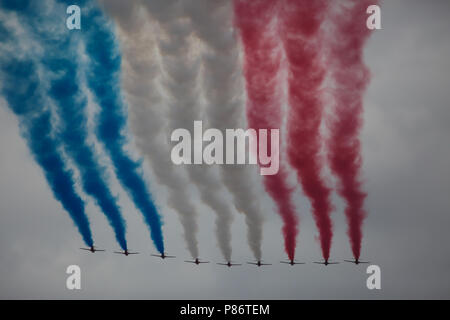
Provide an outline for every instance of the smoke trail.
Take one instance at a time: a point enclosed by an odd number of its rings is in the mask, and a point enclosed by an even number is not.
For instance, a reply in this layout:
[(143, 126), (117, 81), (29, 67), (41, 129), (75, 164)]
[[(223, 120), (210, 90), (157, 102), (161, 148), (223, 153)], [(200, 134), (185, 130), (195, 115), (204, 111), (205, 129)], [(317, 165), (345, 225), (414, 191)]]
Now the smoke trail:
[(127, 139), (126, 134), (127, 116), (124, 103), (120, 94), (120, 77), (121, 57), (115, 41), (115, 37), (110, 26), (95, 1), (87, 1), (90, 6), (84, 15), (83, 34), (86, 45), (86, 51), (88, 55), (87, 72), (87, 82), (100, 108), (97, 118), (97, 124), (96, 132), (98, 138), (111, 158), (117, 177), (143, 215), (145, 221), (149, 227), (152, 239), (157, 249), (161, 253), (165, 252), (160, 217), (153, 202), (149, 191), (143, 179), (141, 163), (133, 160), (124, 149)]
[[(37, 63), (23, 53), (32, 51), (34, 58), (38, 55), (36, 51), (21, 46), (19, 37), (13, 37), (13, 30), (9, 30), (0, 19), (0, 28), (8, 31), (0, 37), (1, 46), (0, 55), (1, 79), (1, 91), (6, 100), (11, 111), (18, 117), (22, 133), (34, 158), (42, 169), (54, 196), (69, 214), (77, 227), (86, 245), (93, 246), (93, 241), (88, 219), (86, 215), (84, 203), (75, 190), (72, 171), (67, 168), (64, 160), (60, 153), (60, 146), (57, 140), (53, 137), (51, 113), (47, 106), (48, 102), (44, 97)], [(26, 25), (36, 12), (32, 6), (31, 2), (14, 2), (1, 1), (0, 6), (3, 10), (11, 10), (21, 16), (21, 24)], [(27, 43), (28, 47), (31, 41)]]
[(353, 0), (340, 12), (336, 12), (332, 17), (333, 28), (332, 32), (333, 36), (330, 40), (330, 72), (334, 85), (335, 110), (332, 117), (328, 121), (331, 136), (328, 142), (328, 157), (332, 171), (340, 180), (338, 191), (346, 203), (345, 212), (349, 227), (348, 232), (354, 257), (358, 259), (360, 255), (362, 235), (362, 224), (366, 214), (363, 205), (367, 194), (361, 189), (360, 172), (362, 163), (359, 133), (362, 125), (363, 95), (370, 79), (369, 72), (363, 61), (363, 53), (364, 45), (371, 32), (366, 26), (366, 10), (369, 5), (376, 4), (378, 1), (360, 0)]
[[(224, 135), (227, 128), (242, 128), (246, 125), (243, 119), (245, 118), (243, 104), (243, 87), (238, 45), (237, 40), (233, 32), (233, 11), (232, 2), (225, 0), (212, 1), (206, 0), (190, 0), (184, 2), (196, 35), (207, 45), (207, 50), (203, 55), (203, 88), (207, 102), (206, 114), (209, 126), (221, 130)], [(256, 260), (261, 260), (262, 224), (263, 220), (257, 194), (252, 183), (252, 170), (246, 165), (227, 165), (220, 167), (222, 180), (233, 197), (234, 203), (238, 211), (244, 213), (248, 231), (247, 237), (251, 249)]]
[(122, 1), (117, 2), (108, 0), (104, 1), (103, 5), (118, 23), (123, 34), (119, 36), (123, 49), (123, 81), (129, 107), (131, 125), (130, 127), (136, 138), (136, 145), (148, 160), (159, 183), (166, 185), (169, 189), (168, 203), (178, 214), (184, 230), (184, 235), (189, 252), (194, 260), (199, 254), (198, 250), (196, 212), (186, 188), (189, 184), (187, 177), (180, 169), (173, 165), (169, 158), (170, 152), (168, 141), (162, 134), (166, 128), (167, 120), (161, 112), (163, 102), (155, 80), (159, 74), (156, 47), (153, 31), (145, 15), (140, 15), (138, 10), (141, 8), (137, 2), (127, 2), (124, 6)]
[[(277, 36), (273, 27), (275, 21), (273, 17), (277, 10), (277, 1), (267, 0), (256, 0), (252, 1), (242, 0), (235, 0), (234, 4), (236, 24), (240, 31), (245, 54), (244, 67), (248, 99), (247, 104), (247, 115), (249, 127), (256, 129), (269, 129), (273, 128), (280, 129), (282, 124), (281, 96), (282, 92), (279, 80), (282, 54)], [(283, 221), (283, 232), (285, 244), (285, 249), (289, 259), (295, 259), (296, 237), (298, 233), (298, 221), (292, 201), (293, 188), (287, 184), (287, 171), (284, 161), (280, 159), (280, 169), (278, 174), (264, 177), (265, 188), (277, 205), (279, 213)]]
[[(191, 128), (194, 121), (201, 119), (201, 112), (199, 100), (198, 75), (201, 60), (197, 53), (192, 50), (194, 45), (189, 38), (192, 31), (192, 27), (183, 10), (183, 1), (161, 1), (144, 2), (149, 14), (158, 21), (161, 32), (158, 41), (158, 47), (162, 56), (163, 69), (166, 74), (165, 81), (165, 86), (171, 97), (168, 102), (169, 106), (169, 126), (171, 130), (178, 128)], [(201, 200), (217, 214), (216, 224), (219, 247), (224, 257), (228, 262), (231, 258), (231, 234), (230, 230), (232, 219), (231, 209), (223, 195), (224, 190), (220, 180), (215, 177), (208, 166), (198, 165), (192, 165), (187, 168), (190, 179), (196, 185), (200, 192)]]
[(332, 236), (332, 223), (330, 215), (333, 208), (330, 199), (331, 190), (326, 184), (321, 175), (324, 162), (320, 154), (322, 142), (320, 131), (323, 112), (323, 103), (321, 99), (321, 85), (325, 75), (325, 70), (322, 62), (320, 29), (327, 6), (327, 0), (282, 0), (281, 23), (281, 30), (280, 34), (284, 44), (289, 73), (288, 80), (288, 99), (290, 107), (287, 126), (288, 132), (288, 154), (289, 162), (296, 171), (304, 192), (311, 202), (313, 216), (319, 231), (322, 253), (325, 260), (329, 258)]
[(125, 234), (125, 223), (115, 199), (108, 187), (105, 178), (106, 173), (104, 168), (99, 165), (92, 145), (88, 143), (87, 120), (86, 114), (87, 100), (80, 88), (77, 74), (79, 37), (65, 27), (65, 16), (60, 14), (66, 8), (61, 8), (52, 1), (49, 5), (53, 10), (44, 17), (47, 23), (36, 31), (35, 35), (41, 43), (46, 54), (42, 61), (45, 68), (45, 77), (50, 79), (48, 95), (56, 102), (57, 109), (61, 122), (61, 131), (59, 137), (66, 151), (80, 171), (83, 189), (88, 194), (94, 198), (115, 232), (116, 239), (123, 250), (127, 249)]

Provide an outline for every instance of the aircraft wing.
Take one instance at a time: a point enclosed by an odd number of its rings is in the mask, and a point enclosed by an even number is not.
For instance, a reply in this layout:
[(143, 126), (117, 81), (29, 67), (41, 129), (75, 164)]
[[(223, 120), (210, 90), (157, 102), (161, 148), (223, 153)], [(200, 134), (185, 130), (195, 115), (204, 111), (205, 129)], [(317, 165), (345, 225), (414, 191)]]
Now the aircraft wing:
[(131, 254), (139, 254), (139, 252), (128, 252), (129, 256)]
[(208, 261), (199, 261), (199, 263), (211, 263)]
[(92, 251), (90, 249), (84, 248), (80, 248), (79, 249), (88, 251)]
[(114, 253), (119, 254), (124, 254), (124, 252), (118, 252), (114, 251)]
[(259, 265), (257, 263), (251, 262), (247, 262), (247, 264), (255, 265)]
[(228, 266), (228, 264), (224, 263), (218, 263), (216, 264), (221, 265)]

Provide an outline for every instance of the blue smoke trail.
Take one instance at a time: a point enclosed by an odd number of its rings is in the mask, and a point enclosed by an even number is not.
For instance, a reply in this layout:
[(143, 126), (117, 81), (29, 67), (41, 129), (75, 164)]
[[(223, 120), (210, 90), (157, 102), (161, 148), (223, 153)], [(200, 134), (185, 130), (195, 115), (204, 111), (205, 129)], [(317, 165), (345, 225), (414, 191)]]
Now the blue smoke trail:
[(85, 192), (94, 198), (114, 229), (116, 238), (122, 249), (126, 251), (127, 247), (125, 236), (125, 223), (115, 199), (108, 188), (104, 176), (106, 171), (98, 163), (92, 146), (88, 144), (86, 124), (87, 120), (85, 116), (86, 100), (82, 97), (76, 97), (80, 94), (78, 84), (73, 80), (76, 73), (76, 66), (65, 59), (48, 60), (46, 63), (53, 71), (64, 73), (61, 77), (52, 81), (51, 85), (50, 96), (57, 101), (59, 114), (62, 120), (62, 137), (65, 149), (74, 161), (80, 170), (83, 188)]
[(116, 175), (133, 200), (136, 206), (142, 213), (147, 224), (150, 228), (151, 237), (159, 253), (164, 253), (164, 246), (161, 226), (162, 222), (153, 202), (149, 191), (143, 179), (141, 163), (133, 160), (124, 149), (127, 140), (126, 136), (127, 114), (120, 92), (120, 77), (121, 59), (113, 31), (95, 1), (87, 1), (89, 8), (88, 12), (83, 15), (82, 25), (86, 48), (89, 59), (87, 70), (87, 82), (95, 97), (96, 101), (100, 107), (100, 111), (98, 115), (96, 132), (98, 139), (102, 142), (110, 157), (115, 168)]
[[(53, 137), (52, 130), (51, 112), (46, 106), (47, 102), (44, 98), (36, 63), (27, 57), (19, 57), (22, 48), (15, 46), (20, 40), (12, 36), (11, 29), (0, 37), (2, 49), (6, 46), (11, 49), (0, 51), (1, 93), (5, 98), (10, 109), (19, 119), (21, 131), (35, 160), (40, 166), (55, 197), (69, 214), (77, 227), (86, 245), (93, 246), (93, 241), (89, 221), (86, 215), (84, 203), (75, 190), (72, 171), (66, 167), (65, 162), (59, 151), (60, 146), (58, 141)], [(0, 8), (7, 10), (13, 10), (19, 13), (26, 13), (29, 6), (27, 1), (0, 1)], [(8, 29), (0, 20), (0, 29)]]
[(46, 21), (60, 27), (63, 32), (59, 35), (53, 27), (42, 29), (36, 34), (44, 48), (46, 55), (43, 60), (43, 64), (47, 70), (50, 79), (49, 96), (56, 102), (58, 114), (61, 120), (61, 128), (60, 137), (67, 153), (73, 160), (80, 171), (83, 188), (87, 194), (93, 197), (107, 218), (115, 233), (116, 239), (123, 250), (128, 249), (125, 237), (125, 224), (116, 200), (107, 186), (105, 169), (99, 165), (93, 146), (88, 141), (87, 119), (86, 114), (87, 100), (80, 88), (77, 73), (78, 66), (77, 59), (77, 47), (79, 43), (77, 34), (64, 28), (65, 16), (58, 12), (46, 17)]

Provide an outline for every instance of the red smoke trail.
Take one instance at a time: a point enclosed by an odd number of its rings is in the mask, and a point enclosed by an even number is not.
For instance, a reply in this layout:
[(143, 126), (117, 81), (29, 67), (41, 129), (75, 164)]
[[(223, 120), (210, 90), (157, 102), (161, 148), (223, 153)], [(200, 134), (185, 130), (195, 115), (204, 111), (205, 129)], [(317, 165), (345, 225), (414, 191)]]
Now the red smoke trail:
[(334, 85), (335, 112), (328, 122), (331, 135), (328, 145), (329, 151), (328, 156), (332, 172), (339, 178), (339, 185), (338, 192), (344, 199), (346, 203), (345, 213), (349, 227), (348, 232), (354, 257), (359, 258), (360, 254), (362, 235), (362, 223), (366, 214), (363, 207), (366, 194), (361, 188), (360, 173), (362, 162), (359, 134), (362, 125), (363, 95), (368, 84), (370, 75), (363, 61), (363, 53), (364, 45), (371, 32), (366, 26), (367, 15), (366, 10), (369, 6), (378, 2), (373, 0), (351, 0), (352, 7), (342, 8), (342, 11), (332, 16), (333, 27), (330, 48), (330, 71)]
[(288, 81), (288, 96), (290, 108), (287, 125), (288, 131), (288, 157), (291, 165), (295, 168), (304, 192), (311, 202), (313, 215), (319, 232), (322, 253), (325, 260), (329, 258), (332, 236), (332, 222), (330, 216), (333, 207), (330, 201), (331, 190), (326, 184), (321, 175), (321, 171), (324, 165), (324, 160), (320, 155), (322, 143), (320, 129), (323, 112), (323, 103), (321, 99), (321, 87), (325, 74), (321, 51), (321, 40), (320, 27), (323, 21), (327, 7), (328, 0), (283, 0), (283, 7), (281, 15), (281, 36), (283, 40), (289, 70)]
[[(244, 50), (244, 71), (246, 80), (247, 96), (247, 116), (249, 128), (257, 129), (269, 129), (273, 128), (280, 129), (282, 124), (282, 113), (281, 106), (282, 90), (279, 79), (280, 75), (282, 53), (279, 40), (273, 26), (273, 19), (276, 15), (278, 1), (268, 0), (235, 0), (234, 5), (236, 25), (240, 32)], [(280, 168), (278, 174), (264, 177), (265, 188), (274, 200), (278, 208), (279, 213), (283, 221), (283, 232), (286, 252), (289, 258), (293, 260), (295, 255), (297, 228), (298, 222), (292, 201), (292, 195), (293, 189), (287, 183), (287, 172), (280, 158)]]

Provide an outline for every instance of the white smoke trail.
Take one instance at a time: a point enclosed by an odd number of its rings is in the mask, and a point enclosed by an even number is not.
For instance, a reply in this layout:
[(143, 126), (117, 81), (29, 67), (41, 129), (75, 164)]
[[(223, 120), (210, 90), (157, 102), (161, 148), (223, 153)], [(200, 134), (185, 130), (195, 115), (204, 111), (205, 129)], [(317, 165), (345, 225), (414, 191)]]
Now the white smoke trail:
[(145, 13), (140, 10), (140, 3), (109, 0), (103, 2), (103, 6), (118, 23), (120, 40), (123, 52), (123, 83), (127, 100), (129, 105), (130, 121), (130, 127), (136, 138), (137, 147), (144, 155), (149, 162), (159, 183), (166, 185), (169, 189), (168, 203), (178, 214), (184, 230), (184, 235), (189, 252), (194, 259), (198, 257), (196, 210), (187, 193), (188, 179), (186, 175), (170, 161), (170, 147), (164, 133), (167, 129), (167, 120), (161, 109), (163, 101), (158, 89), (157, 79), (160, 72), (157, 50), (152, 28)]
[[(202, 85), (207, 102), (206, 115), (209, 127), (220, 129), (224, 134), (226, 128), (246, 128), (244, 112), (244, 86), (241, 62), (239, 58), (239, 42), (234, 32), (233, 25), (233, 12), (232, 1), (226, 0), (183, 0), (185, 9), (190, 18), (195, 34), (206, 44), (206, 49), (203, 54), (203, 81)], [(224, 183), (232, 195), (237, 210), (244, 214), (248, 230), (247, 238), (255, 259), (261, 260), (261, 249), (263, 217), (259, 203), (257, 193), (252, 182), (255, 173), (249, 166), (241, 165), (221, 166), (221, 176)]]
[[(198, 46), (200, 42), (193, 37), (191, 22), (184, 9), (184, 1), (170, 0), (153, 0), (143, 2), (151, 18), (158, 21), (159, 28), (157, 32), (159, 50), (161, 55), (164, 75), (164, 84), (168, 94), (169, 116), (170, 122), (169, 126), (171, 130), (178, 128), (192, 129), (194, 121), (202, 119), (202, 110), (200, 100), (201, 93), (199, 72), (201, 68), (202, 56)], [(232, 210), (223, 195), (226, 191), (219, 178), (214, 175), (210, 167), (201, 165), (192, 165), (187, 168), (191, 180), (199, 189), (203, 203), (210, 207), (217, 215), (216, 223), (219, 246), (224, 257), (228, 262), (231, 258), (231, 234)]]

